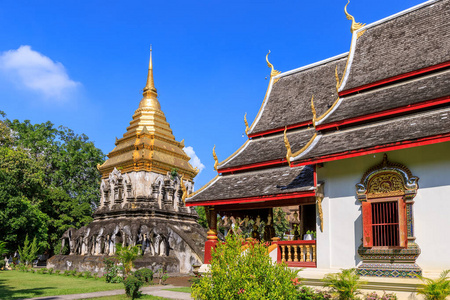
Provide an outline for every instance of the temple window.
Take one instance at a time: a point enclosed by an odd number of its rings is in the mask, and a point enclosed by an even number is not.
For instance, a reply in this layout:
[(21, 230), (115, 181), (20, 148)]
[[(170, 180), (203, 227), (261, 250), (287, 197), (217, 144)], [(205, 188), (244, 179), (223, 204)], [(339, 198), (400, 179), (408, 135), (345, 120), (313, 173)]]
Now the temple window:
[(418, 188), (418, 177), (412, 176), (411, 172), (407, 167), (397, 163), (389, 162), (385, 153), (382, 163), (368, 170), (363, 176), (360, 183), (356, 185), (358, 199), (361, 203), (362, 209), (363, 234), (362, 238), (363, 242), (358, 251), (362, 261), (358, 268), (358, 274), (365, 276), (393, 276), (412, 277), (416, 274), (421, 274), (421, 269), (415, 262), (421, 250), (415, 241), (414, 233), (413, 210), (414, 199)]

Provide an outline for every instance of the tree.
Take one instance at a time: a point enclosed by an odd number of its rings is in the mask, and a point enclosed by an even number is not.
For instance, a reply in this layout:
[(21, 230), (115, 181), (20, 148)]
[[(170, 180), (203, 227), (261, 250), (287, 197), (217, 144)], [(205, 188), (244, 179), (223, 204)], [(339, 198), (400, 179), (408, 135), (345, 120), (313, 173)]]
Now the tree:
[(19, 247), (18, 253), (19, 251), (20, 259), (21, 263), (22, 263), (28, 266), (32, 266), (33, 261), (37, 258), (37, 254), (39, 250), (37, 243), (36, 237), (34, 237), (34, 238), (31, 244), (30, 244), (28, 239), (28, 235), (26, 235), (26, 236), (23, 247)]
[(218, 243), (216, 248), (212, 253), (212, 257), (210, 263), (210, 270), (196, 282), (192, 286), (192, 298), (198, 299), (297, 299), (297, 271), (290, 270), (285, 264), (281, 264), (273, 263), (268, 253), (267, 247), (263, 244), (258, 242), (247, 244), (248, 247), (244, 252), (242, 246), (244, 241), (241, 236), (233, 235), (228, 235), (226, 239), (226, 243)]
[[(101, 178), (96, 166), (104, 161), (105, 156), (100, 149), (96, 148), (86, 135), (78, 135), (66, 127), (55, 128), (52, 123), (32, 124), (27, 120), (23, 122), (5, 119), (0, 122), (0, 240), (8, 241), (8, 249), (15, 250), (24, 240), (27, 232), (36, 236), (39, 246), (43, 249), (53, 250), (54, 245), (59, 245), (59, 240), (64, 231), (71, 227), (78, 228), (92, 222), (92, 213), (97, 206), (100, 197), (99, 188)], [(4, 113), (0, 111), (0, 116), (5, 117)]]
[(117, 243), (116, 248), (116, 255), (118, 259), (122, 264), (124, 269), (124, 277), (126, 277), (134, 266), (134, 260), (140, 256), (140, 249), (139, 245), (134, 246), (128, 245), (130, 246), (123, 246)]
[(287, 219), (286, 218), (286, 214), (283, 210), (283, 209), (279, 207), (274, 209), (274, 219), (273, 217), (274, 223), (275, 235), (280, 238), (283, 239), (285, 233), (289, 228), (289, 223)]

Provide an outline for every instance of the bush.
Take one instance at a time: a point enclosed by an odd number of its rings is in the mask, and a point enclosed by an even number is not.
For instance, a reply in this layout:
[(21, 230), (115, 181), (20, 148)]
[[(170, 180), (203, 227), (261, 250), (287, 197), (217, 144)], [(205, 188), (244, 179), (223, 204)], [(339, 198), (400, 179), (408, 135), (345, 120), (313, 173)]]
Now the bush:
[(98, 273), (93, 273), (92, 277), (96, 280), (97, 278), (98, 280)]
[(57, 275), (59, 275), (61, 272), (61, 270), (55, 270), (55, 272), (53, 272)]
[(130, 245), (125, 247), (117, 243), (116, 248), (116, 255), (122, 264), (124, 272), (124, 276), (127, 276), (130, 272), (131, 270), (134, 266), (134, 260), (140, 256), (141, 249), (140, 249), (139, 245), (133, 246)]
[(153, 280), (153, 271), (147, 268), (143, 268), (134, 272), (134, 276), (141, 280), (142, 281), (148, 282), (152, 282)]
[(212, 253), (212, 257), (210, 263), (210, 270), (196, 283), (192, 284), (192, 298), (198, 299), (296, 299), (298, 294), (297, 288), (298, 280), (296, 271), (291, 270), (284, 264), (273, 264), (271, 259), (268, 254), (267, 247), (258, 242), (253, 243), (243, 252), (241, 247), (244, 240), (241, 236), (228, 235), (224, 244), (218, 243), (216, 248)]
[(389, 293), (383, 292), (383, 294), (381, 297), (375, 292), (371, 292), (373, 293), (367, 294), (365, 296), (365, 300), (397, 300), (397, 297), (395, 293)]
[(92, 275), (90, 271), (84, 271), (82, 274), (85, 279), (92, 278)]
[(435, 280), (418, 275), (415, 275), (425, 283), (421, 284), (417, 293), (423, 295), (426, 300), (443, 300), (450, 296), (450, 279), (448, 276), (450, 270), (445, 270), (441, 273), (439, 278)]
[(313, 288), (304, 286), (299, 289), (298, 297), (297, 300), (320, 300), (331, 299), (331, 295), (326, 292), (318, 290), (314, 290)]
[(6, 265), (6, 262), (4, 260), (0, 259), (0, 269), (4, 269)]
[(83, 272), (74, 272), (76, 273), (72, 275), (76, 277), (79, 278), (80, 278), (84, 276)]
[(117, 265), (116, 267), (116, 261), (112, 259), (108, 258), (103, 259), (105, 266), (105, 279), (107, 283), (117, 283), (122, 281), (118, 279), (117, 280), (118, 274), (120, 269)]
[(47, 274), (48, 271), (47, 268), (40, 268), (37, 272), (37, 273), (42, 274)]
[(125, 291), (127, 296), (132, 298), (133, 299), (140, 297), (141, 293), (139, 290), (142, 286), (144, 282), (140, 280), (136, 277), (132, 275), (129, 275), (123, 282), (125, 287)]
[(48, 274), (51, 275), (54, 273), (54, 269), (53, 268), (49, 268), (48, 270)]
[(68, 270), (65, 270), (63, 274), (64, 276), (68, 276), (72, 275), (72, 272)]
[(36, 237), (35, 236), (33, 240), (30, 245), (30, 243), (28, 239), (28, 235), (26, 235), (26, 236), (23, 247), (19, 247), (18, 250), (20, 257), (21, 262), (31, 267), (34, 260), (37, 258), (37, 254), (39, 250), (37, 243)]
[(357, 297), (356, 295), (361, 293), (357, 290), (365, 283), (359, 280), (359, 275), (356, 274), (356, 269), (342, 269), (340, 273), (327, 274), (322, 281), (326, 284), (323, 286), (330, 287), (332, 292), (336, 295), (338, 299), (343, 300), (356, 299)]

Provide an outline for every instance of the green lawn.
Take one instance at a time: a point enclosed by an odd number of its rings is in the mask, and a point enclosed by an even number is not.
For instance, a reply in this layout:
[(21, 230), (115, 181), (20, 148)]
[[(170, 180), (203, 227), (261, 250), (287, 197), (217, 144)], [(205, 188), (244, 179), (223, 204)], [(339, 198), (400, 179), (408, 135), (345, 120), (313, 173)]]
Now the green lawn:
[(116, 284), (107, 283), (102, 279), (91, 279), (77, 278), (70, 276), (28, 273), (15, 270), (13, 271), (0, 271), (0, 299), (5, 300), (38, 297), (60, 295), (83, 293), (111, 290), (123, 289), (124, 287), (122, 283)]
[[(118, 295), (114, 296), (110, 296), (94, 298), (89, 298), (89, 300), (128, 300), (132, 299), (124, 295)], [(163, 298), (149, 295), (143, 295), (139, 298), (138, 298), (139, 300), (143, 299), (144, 300), (160, 300), (165, 299), (167, 298)]]
[(176, 292), (180, 292), (191, 293), (191, 287), (179, 287), (175, 288), (165, 288), (164, 290), (174, 291)]

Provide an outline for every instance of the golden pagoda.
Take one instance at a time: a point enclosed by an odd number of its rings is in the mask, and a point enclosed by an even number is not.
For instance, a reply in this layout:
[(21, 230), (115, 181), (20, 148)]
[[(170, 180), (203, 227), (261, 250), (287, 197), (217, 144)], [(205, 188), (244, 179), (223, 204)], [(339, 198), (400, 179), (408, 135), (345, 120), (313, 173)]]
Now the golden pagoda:
[(114, 168), (120, 170), (122, 174), (134, 171), (147, 171), (165, 175), (172, 170), (176, 169), (178, 173), (183, 175), (185, 180), (191, 181), (197, 175), (198, 171), (189, 164), (190, 159), (183, 150), (184, 146), (184, 140), (180, 142), (176, 141), (169, 124), (167, 121), (159, 103), (157, 91), (154, 84), (152, 58), (152, 51), (150, 48), (150, 56), (147, 80), (146, 85), (143, 91), (143, 97), (139, 104), (138, 108), (133, 115), (133, 119), (122, 138), (116, 140), (115, 145), (117, 146), (107, 155), (108, 159), (98, 168), (102, 175), (102, 178), (107, 178)]

